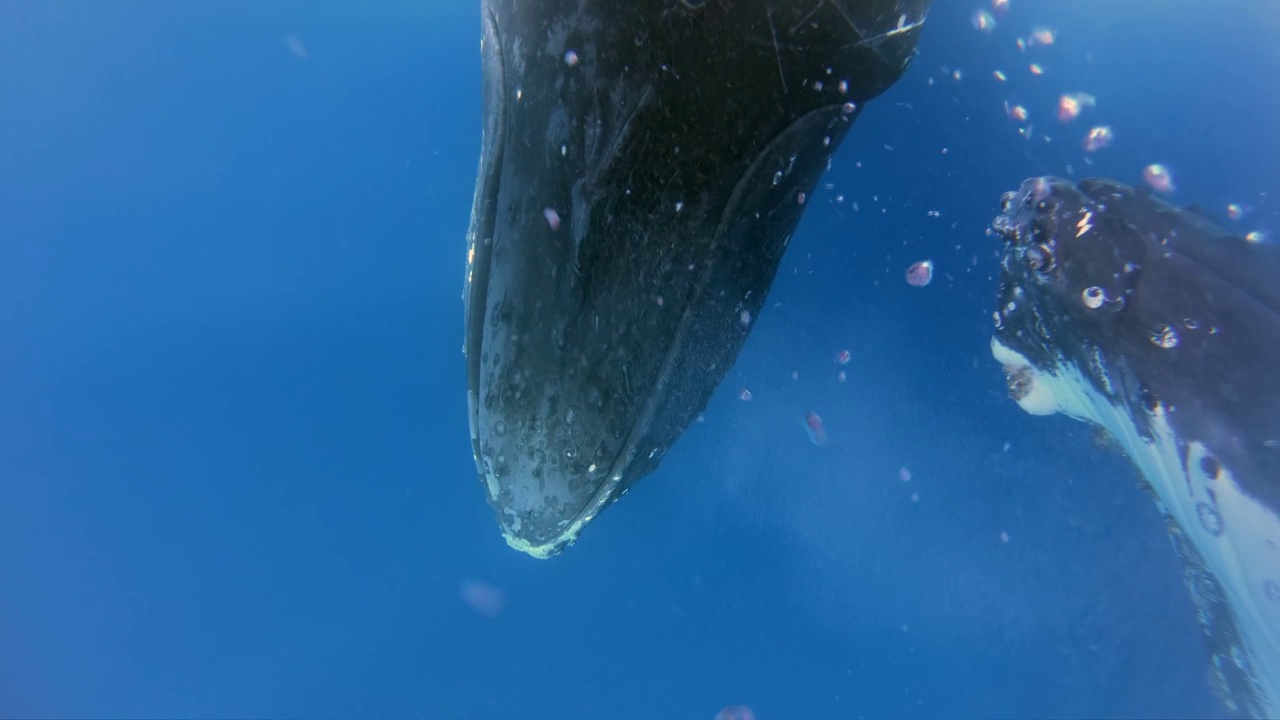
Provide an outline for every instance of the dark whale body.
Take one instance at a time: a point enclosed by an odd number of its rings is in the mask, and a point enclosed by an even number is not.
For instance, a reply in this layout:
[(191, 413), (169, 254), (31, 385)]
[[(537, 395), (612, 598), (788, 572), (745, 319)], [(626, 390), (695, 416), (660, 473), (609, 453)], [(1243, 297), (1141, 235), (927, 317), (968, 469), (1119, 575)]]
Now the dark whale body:
[(915, 49), (928, 0), (484, 0), (483, 5), (483, 143), (468, 244), (465, 338), (471, 435), (480, 478), (509, 545), (539, 558), (554, 555), (576, 539), (583, 527), (655, 467), (705, 404), (735, 360), (760, 310), (806, 200), (865, 103), (894, 84)]

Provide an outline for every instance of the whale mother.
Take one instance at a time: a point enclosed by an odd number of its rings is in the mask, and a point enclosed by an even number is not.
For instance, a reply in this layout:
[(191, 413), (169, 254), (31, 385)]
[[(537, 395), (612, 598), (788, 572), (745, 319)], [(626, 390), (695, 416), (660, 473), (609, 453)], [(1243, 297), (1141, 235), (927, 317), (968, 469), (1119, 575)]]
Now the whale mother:
[(484, 0), (482, 5), (483, 141), (469, 234), (464, 299), (470, 430), (479, 477), (509, 545), (534, 557), (547, 558), (566, 548), (601, 511), (652, 470), (703, 408), (747, 339), (811, 192), (863, 106), (899, 79), (916, 47), (929, 0)]

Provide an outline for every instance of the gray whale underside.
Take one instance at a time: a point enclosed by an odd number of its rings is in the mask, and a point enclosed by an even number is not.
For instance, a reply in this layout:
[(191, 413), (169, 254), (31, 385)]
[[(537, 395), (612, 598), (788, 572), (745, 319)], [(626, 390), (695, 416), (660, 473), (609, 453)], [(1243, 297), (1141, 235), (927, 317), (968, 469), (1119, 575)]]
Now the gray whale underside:
[(897, 81), (913, 53), (929, 0), (483, 0), (483, 143), (469, 236), (464, 302), (470, 426), (479, 475), (509, 545), (539, 558), (558, 554), (604, 508), (652, 470), (701, 410), (745, 343), (812, 189), (865, 103)]
[(992, 351), (1004, 365), (1011, 396), (1032, 414), (1062, 413), (1103, 427), (1132, 461), (1164, 517), (1174, 547), (1185, 563), (1185, 577), (1211, 656), (1209, 677), (1229, 709), (1251, 717), (1269, 717), (1280, 711), (1280, 369), (1280, 249), (1228, 234), (1195, 210), (1177, 208), (1143, 190), (1102, 179), (1071, 181), (1049, 177), (1028, 179), (1017, 192), (1006, 193), (993, 227), (1005, 242)]

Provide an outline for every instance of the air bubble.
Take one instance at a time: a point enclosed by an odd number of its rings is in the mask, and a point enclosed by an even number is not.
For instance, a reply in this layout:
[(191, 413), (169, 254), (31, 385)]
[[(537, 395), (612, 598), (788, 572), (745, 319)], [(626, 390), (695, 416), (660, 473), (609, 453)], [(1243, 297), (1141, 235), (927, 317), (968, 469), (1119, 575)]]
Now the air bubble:
[(1102, 288), (1096, 286), (1092, 286), (1082, 291), (1082, 301), (1089, 309), (1096, 309), (1102, 306), (1106, 299), (1106, 295)]
[(1221, 464), (1212, 455), (1204, 455), (1200, 461), (1200, 467), (1205, 476), (1211, 479), (1217, 479), (1221, 471)]
[(1150, 339), (1152, 343), (1161, 348), (1166, 349), (1170, 349), (1176, 347), (1179, 341), (1176, 331), (1170, 325), (1164, 324), (1159, 324), (1152, 329)]
[(1274, 604), (1280, 605), (1280, 584), (1279, 584), (1272, 580), (1267, 580), (1264, 584), (1264, 592), (1268, 600)]
[(1224, 526), (1223, 521), (1221, 516), (1217, 510), (1205, 502), (1198, 502), (1196, 508), (1198, 518), (1203, 529), (1213, 537), (1219, 537), (1223, 534)]

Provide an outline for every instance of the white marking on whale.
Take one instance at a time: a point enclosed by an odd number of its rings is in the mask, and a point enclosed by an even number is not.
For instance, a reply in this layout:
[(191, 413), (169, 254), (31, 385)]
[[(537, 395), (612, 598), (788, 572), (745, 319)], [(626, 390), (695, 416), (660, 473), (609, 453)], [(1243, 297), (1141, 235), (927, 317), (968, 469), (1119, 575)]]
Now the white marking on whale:
[(1004, 366), (1013, 398), (1027, 412), (1034, 415), (1062, 414), (1104, 428), (1129, 457), (1157, 497), (1161, 509), (1193, 547), (1221, 585), (1244, 647), (1230, 657), (1214, 657), (1214, 663), (1233, 662), (1251, 677), (1268, 717), (1280, 712), (1280, 517), (1244, 492), (1225, 464), (1210, 478), (1201, 461), (1208, 453), (1204, 445), (1192, 438), (1177, 438), (1168, 417), (1179, 410), (1158, 404), (1150, 414), (1150, 438), (1143, 437), (1133, 417), (1098, 393), (1080, 368), (1061, 355), (1053, 365), (1056, 373), (1038, 369), (1024, 356), (993, 338), (991, 344), (992, 356)]

